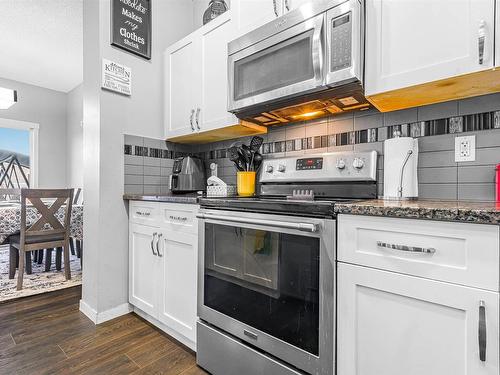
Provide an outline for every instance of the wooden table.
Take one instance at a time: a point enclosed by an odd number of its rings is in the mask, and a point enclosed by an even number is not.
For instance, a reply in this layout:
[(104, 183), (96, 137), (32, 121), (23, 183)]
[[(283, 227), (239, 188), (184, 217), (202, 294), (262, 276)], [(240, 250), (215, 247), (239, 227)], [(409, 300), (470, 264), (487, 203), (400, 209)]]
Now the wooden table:
[[(21, 205), (18, 203), (12, 203), (8, 204), (4, 203), (0, 203), (0, 245), (4, 244), (9, 235), (20, 232), (21, 210)], [(73, 205), (72, 210), (70, 229), (70, 235), (77, 240), (83, 240), (83, 205)], [(37, 212), (34, 208), (27, 206), (27, 222), (28, 226), (36, 221), (38, 217)], [(57, 218), (62, 222), (64, 215), (64, 205), (57, 213)]]

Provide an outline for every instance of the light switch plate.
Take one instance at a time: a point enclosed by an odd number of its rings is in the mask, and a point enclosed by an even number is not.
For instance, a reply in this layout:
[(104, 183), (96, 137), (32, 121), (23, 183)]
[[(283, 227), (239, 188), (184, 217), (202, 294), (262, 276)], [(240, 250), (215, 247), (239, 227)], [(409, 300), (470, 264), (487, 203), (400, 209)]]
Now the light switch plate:
[(476, 160), (476, 136), (464, 136), (460, 137), (455, 137), (455, 162), (467, 162)]

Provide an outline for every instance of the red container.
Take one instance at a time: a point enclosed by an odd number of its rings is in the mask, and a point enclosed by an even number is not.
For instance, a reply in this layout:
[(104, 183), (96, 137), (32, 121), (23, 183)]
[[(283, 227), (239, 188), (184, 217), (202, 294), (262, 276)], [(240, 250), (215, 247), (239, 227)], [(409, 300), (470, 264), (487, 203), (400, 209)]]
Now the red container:
[(500, 202), (500, 165), (499, 163), (496, 167), (496, 201), (499, 202)]

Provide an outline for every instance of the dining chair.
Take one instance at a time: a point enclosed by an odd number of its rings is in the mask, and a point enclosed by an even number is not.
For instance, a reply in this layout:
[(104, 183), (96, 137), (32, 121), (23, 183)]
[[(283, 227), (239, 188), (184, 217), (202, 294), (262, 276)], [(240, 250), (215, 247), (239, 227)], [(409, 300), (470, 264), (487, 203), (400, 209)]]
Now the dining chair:
[[(70, 223), (73, 199), (73, 189), (21, 189), (21, 224), (20, 233), (9, 237), (11, 257), (10, 258), (11, 262), (18, 257), (19, 261), (17, 285), (17, 291), (22, 289), (26, 255), (33, 251), (45, 249), (62, 247), (64, 258), (64, 268), (66, 280), (71, 279), (69, 251)], [(39, 216), (36, 222), (28, 226), (27, 219), (27, 202), (29, 201)], [(57, 213), (64, 205), (64, 219), (62, 223), (57, 217)], [(42, 199), (53, 200), (46, 205)]]
[[(83, 246), (83, 239), (78, 239), (71, 237), (70, 238), (70, 245), (71, 253), (72, 255), (76, 255), (80, 260), (81, 268), (83, 265), (83, 260), (82, 256)], [(73, 201), (73, 205), (83, 205), (83, 189), (78, 187), (75, 191)], [(76, 250), (75, 252), (75, 248), (76, 246)]]

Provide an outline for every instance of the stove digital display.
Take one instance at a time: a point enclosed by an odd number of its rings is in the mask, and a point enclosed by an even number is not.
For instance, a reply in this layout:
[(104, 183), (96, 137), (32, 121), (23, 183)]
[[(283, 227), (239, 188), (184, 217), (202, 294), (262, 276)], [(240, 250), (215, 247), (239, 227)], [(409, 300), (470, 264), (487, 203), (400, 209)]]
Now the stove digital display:
[(310, 158), (308, 159), (297, 159), (296, 166), (296, 170), (319, 170), (323, 168), (323, 158)]

